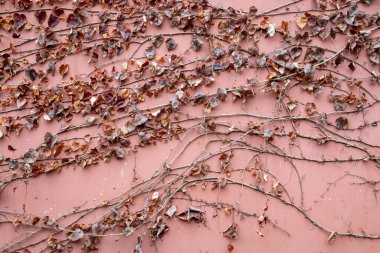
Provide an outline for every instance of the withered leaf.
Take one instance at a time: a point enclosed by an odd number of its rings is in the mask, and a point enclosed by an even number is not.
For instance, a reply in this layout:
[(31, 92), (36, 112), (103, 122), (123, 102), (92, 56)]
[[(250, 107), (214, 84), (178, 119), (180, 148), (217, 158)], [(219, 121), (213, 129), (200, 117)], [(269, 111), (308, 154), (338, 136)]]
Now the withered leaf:
[(191, 206), (186, 210), (177, 215), (178, 218), (184, 221), (189, 221), (187, 222), (193, 221), (200, 223), (198, 222), (203, 222), (205, 219), (205, 215), (203, 211), (197, 208)]
[(8, 150), (12, 152), (16, 151), (16, 150), (13, 146), (9, 145), (8, 146)]
[(28, 78), (32, 81), (35, 81), (38, 75), (36, 70), (34, 69), (29, 68), (25, 70), (25, 74), (27, 78)]
[(150, 60), (154, 59), (155, 55), (155, 52), (152, 47), (149, 47), (145, 49), (145, 56), (148, 57), (146, 58)]
[(12, 169), (16, 169), (19, 165), (18, 161), (16, 160), (10, 160), (8, 163), (9, 169), (14, 170)]
[(129, 28), (125, 27), (119, 27), (118, 30), (121, 36), (125, 42), (128, 41), (131, 35), (131, 30)]
[(174, 50), (177, 46), (177, 45), (176, 41), (172, 38), (168, 38), (165, 43), (166, 43), (166, 46), (169, 51), (170, 51)]
[(83, 238), (84, 234), (84, 233), (80, 228), (76, 228), (74, 232), (71, 233), (68, 237), (69, 240), (74, 242), (79, 240)]
[(18, 109), (24, 106), (27, 102), (28, 101), (24, 98), (19, 98), (18, 100), (17, 98), (16, 105)]
[(177, 210), (177, 207), (174, 205), (173, 205), (165, 212), (165, 216), (168, 216), (166, 217), (171, 218)]
[(308, 19), (307, 17), (301, 16), (303, 17), (299, 17), (296, 19), (296, 23), (298, 27), (302, 29), (307, 25)]
[(162, 44), (164, 41), (164, 37), (161, 35), (156, 35), (152, 37), (151, 40), (151, 41), (154, 47), (155, 46), (157, 48), (159, 48)]
[(302, 48), (300, 47), (293, 47), (289, 52), (290, 56), (293, 60), (300, 56), (302, 53)]
[(41, 24), (46, 20), (47, 16), (47, 12), (44, 10), (36, 10), (34, 13), (34, 15), (37, 20), (39, 24)]
[(197, 36), (195, 37), (193, 37), (191, 43), (191, 48), (195, 50), (197, 52), (201, 50), (203, 43), (203, 41)]
[(64, 11), (63, 9), (56, 6), (56, 7), (53, 8), (52, 12), (49, 17), (48, 21), (48, 25), (51, 29), (52, 28), (58, 25), (60, 21), (60, 18), (64, 15)]
[(120, 148), (116, 148), (115, 151), (115, 157), (118, 159), (123, 159), (125, 157), (125, 153), (124, 149)]
[(72, 13), (70, 13), (67, 18), (66, 23), (67, 21), (67, 26), (70, 27), (75, 28), (83, 24), (83, 22), (81, 18), (78, 14)]
[(249, 9), (249, 13), (252, 14), (256, 14), (258, 10), (255, 6), (251, 6)]
[(38, 157), (38, 153), (37, 151), (33, 149), (29, 149), (24, 155), (24, 161), (26, 164), (30, 164), (34, 163), (37, 159)]
[(59, 71), (60, 75), (63, 77), (67, 75), (69, 71), (70, 67), (68, 64), (62, 64), (61, 66), (60, 64)]
[(144, 124), (148, 121), (148, 118), (144, 115), (145, 114), (139, 113), (135, 115), (134, 119), (134, 123), (136, 126), (140, 126)]
[(45, 146), (46, 144), (48, 148), (52, 149), (55, 144), (56, 144), (57, 140), (57, 135), (53, 134), (49, 132), (47, 132), (46, 134), (45, 132), (44, 140)]
[(220, 47), (216, 47), (215, 49), (214, 47), (213, 54), (214, 55), (216, 59), (222, 58), (225, 54), (225, 50), (224, 49)]
[(237, 237), (237, 224), (234, 223), (232, 224), (223, 232), (223, 236), (228, 238), (229, 239), (236, 239)]
[(340, 117), (336, 119), (335, 122), (336, 125), (335, 125), (338, 130), (347, 129), (348, 127), (348, 119), (344, 117)]
[(32, 221), (32, 224), (35, 225), (40, 221), (40, 218), (37, 216), (35, 216)]
[(20, 30), (24, 27), (27, 22), (27, 18), (25, 14), (14, 13), (13, 16), (14, 23), (15, 27), (16, 30)]
[(315, 71), (315, 70), (314, 66), (310, 64), (306, 64), (304, 68), (304, 72), (305, 76), (310, 77), (314, 75)]
[(158, 238), (163, 236), (168, 230), (169, 228), (166, 223), (164, 223), (160, 215), (157, 219), (157, 220), (150, 228), (150, 235), (152, 239), (152, 241), (154, 241)]

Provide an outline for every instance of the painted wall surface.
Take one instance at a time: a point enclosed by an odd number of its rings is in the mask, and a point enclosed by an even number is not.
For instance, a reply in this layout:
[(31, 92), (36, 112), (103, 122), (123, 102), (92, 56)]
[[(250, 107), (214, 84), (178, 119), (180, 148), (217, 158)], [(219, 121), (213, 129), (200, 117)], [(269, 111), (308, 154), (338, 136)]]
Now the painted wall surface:
[[(149, 231), (143, 238), (143, 252), (228, 252), (227, 245), (233, 245), (233, 252), (300, 252), (329, 253), (380, 252), (380, 240), (361, 239), (341, 236), (331, 243), (327, 242), (330, 234), (318, 229), (299, 211), (259, 192), (252, 191), (237, 184), (213, 191), (211, 182), (187, 187), (185, 192), (179, 194), (175, 202), (180, 211), (192, 206), (202, 209), (206, 216), (206, 223), (190, 223), (182, 221), (175, 217), (166, 220), (170, 230), (153, 245), (149, 237)], [(43, 235), (29, 236), (36, 229), (6, 223), (6, 217), (29, 215), (48, 216), (55, 219), (78, 208), (83, 209), (94, 207), (125, 194), (131, 187), (142, 183), (161, 169), (163, 163), (169, 163), (172, 169), (190, 164), (199, 158), (217, 151), (224, 144), (219, 141), (226, 136), (215, 134), (205, 134), (202, 138), (192, 139), (200, 133), (204, 133), (204, 128), (190, 121), (187, 125), (190, 130), (182, 141), (170, 140), (128, 152), (124, 160), (114, 160), (86, 168), (77, 165), (64, 168), (58, 173), (51, 173), (13, 183), (0, 193), (0, 211), (12, 212), (0, 218), (0, 248), (5, 248), (29, 235), (28, 243), (38, 241)], [(276, 181), (272, 175), (285, 187), (290, 197), (284, 196), (286, 200), (292, 201), (316, 222), (331, 231), (350, 232), (361, 234), (380, 234), (380, 213), (379, 198), (376, 194), (377, 184), (354, 184), (362, 182), (358, 176), (373, 180), (380, 180), (380, 170), (374, 162), (314, 163), (302, 160), (293, 160), (294, 165), (282, 157), (265, 155), (260, 156), (262, 164), (262, 182), (258, 182), (252, 171), (244, 170), (248, 166), (255, 167), (253, 154), (248, 150), (235, 150), (231, 166), (235, 171), (229, 179), (255, 186), (262, 185), (268, 192)], [(273, 96), (260, 90), (255, 97), (244, 103), (239, 100), (234, 102), (229, 98), (208, 115), (201, 108), (185, 107), (182, 115), (205, 117), (209, 115), (230, 114), (214, 121), (228, 125), (230, 129), (243, 126), (254, 119), (247, 114), (278, 116), (286, 113)], [(349, 147), (334, 142), (321, 145), (308, 139), (296, 139), (292, 144), (289, 137), (274, 140), (279, 152), (284, 151), (291, 155), (316, 159), (343, 159), (363, 157), (363, 153)], [(11, 135), (0, 140), (0, 155), (17, 157), (42, 143), (45, 132), (57, 133), (65, 122), (47, 122), (42, 120), (39, 127), (30, 131), (24, 129), (19, 136)], [(245, 84), (248, 78), (266, 79), (267, 72), (253, 69), (240, 73), (232, 72), (215, 75), (214, 85), (198, 89), (206, 94), (215, 92), (218, 87), (230, 87)], [(70, 65), (70, 73), (63, 79), (57, 74), (45, 85), (52, 87), (62, 81), (69, 82), (69, 77), (83, 77), (94, 69), (94, 65), (88, 64), (88, 57), (84, 55), (67, 56), (62, 62)], [(330, 93), (337, 92), (326, 88), (316, 97), (298, 88), (288, 91), (290, 96), (297, 99), (300, 105), (310, 102), (316, 103), (318, 112), (335, 112), (329, 101)], [(137, 233), (128, 236), (106, 236), (99, 246), (99, 252), (131, 252), (135, 249)], [(369, 150), (376, 156), (380, 156), (379, 140), (380, 134), (378, 126), (370, 126), (357, 131), (337, 132), (352, 138), (358, 138), (375, 146)], [(261, 12), (281, 6), (285, 1), (218, 1), (212, 0), (212, 4), (246, 10), (253, 4)], [(173, 36), (178, 44), (175, 52), (183, 55), (184, 62), (203, 57), (208, 49), (196, 53), (188, 50), (192, 36)], [(355, 128), (366, 122), (379, 120), (380, 105), (376, 104), (368, 110), (349, 116), (350, 127)], [(287, 45), (279, 35), (259, 39), (260, 52), (270, 53)], [(336, 39), (314, 40), (312, 44), (338, 51), (346, 46), (346, 39), (338, 35)], [(6, 48), (10, 42), (16, 44), (27, 38), (34, 38), (33, 32), (23, 32), (18, 40), (1, 31), (0, 49)], [(237, 133), (230, 136), (231, 140), (244, 140), (264, 149), (270, 145), (261, 138)], [(270, 16), (271, 23), (280, 24), (283, 19), (289, 22), (289, 28), (293, 33), (296, 28), (295, 21), (302, 13)], [(89, 134), (95, 137), (103, 131), (99, 126), (60, 135), (59, 139), (72, 138)], [(314, 9), (314, 1), (304, 0), (272, 13)], [(174, 95), (164, 94), (156, 98), (146, 98), (140, 109), (167, 103)], [(356, 78), (367, 78), (369, 74), (358, 66), (354, 73), (346, 65), (333, 70)], [(296, 126), (299, 132), (305, 135), (315, 136), (320, 133), (311, 123), (304, 122)], [(291, 132), (293, 126), (287, 122), (267, 121), (265, 128), (273, 130), (283, 128), (286, 133)], [(238, 238), (233, 240), (226, 239), (222, 233), (233, 223), (238, 224)], [(363, 79), (363, 86), (375, 96), (380, 97), (379, 84), (373, 84), (367, 79)], [(113, 65), (119, 69), (131, 53), (139, 45), (133, 44)], [(204, 201), (211, 203), (229, 203), (242, 212), (229, 212), (227, 205), (218, 209), (205, 205)], [(91, 223), (102, 216), (107, 209), (100, 208), (82, 221)], [(167, 22), (162, 28), (149, 30), (146, 34), (170, 33), (174, 31)], [(267, 205), (268, 218), (271, 222), (259, 229), (258, 220)], [(135, 201), (133, 208), (140, 209), (151, 196), (151, 191)], [(356, 60), (379, 74), (379, 67), (371, 66), (367, 57), (361, 56)], [(371, 7), (362, 7), (367, 12), (374, 13), (380, 10), (380, 1), (375, 0)], [(209, 162), (212, 170), (219, 171), (220, 162), (217, 157)], [(37, 253), (48, 245), (44, 242), (28, 249)], [(292, 113), (296, 115), (305, 115), (304, 106), (299, 106)], [(77, 216), (71, 216), (59, 222), (62, 228)], [(70, 124), (82, 124), (86, 120), (76, 116)], [(10, 3), (0, 7), (2, 12), (14, 9)], [(358, 87), (343, 87), (357, 94), (361, 92)], [(155, 54), (163, 56), (169, 52), (161, 47)], [(73, 252), (80, 252), (80, 243), (73, 243)], [(99, 59), (98, 66), (109, 63), (108, 59)], [(145, 45), (133, 57), (143, 56)], [(8, 151), (8, 144), (17, 149), (13, 152)], [(327, 119), (334, 123), (336, 116), (331, 115)], [(9, 175), (4, 171), (0, 176), (2, 180)], [(34, 43), (23, 46), (24, 48), (35, 47)], [(5, 99), (7, 95), (2, 93), (0, 99)], [(254, 118), (258, 123), (265, 119)], [(196, 66), (195, 62), (186, 67)], [(19, 116), (29, 112), (24, 110)], [(10, 82), (16, 84), (17, 78)], [(337, 130), (331, 126), (332, 133)], [(220, 140), (214, 143), (209, 140)], [(47, 230), (45, 236), (52, 231)]]

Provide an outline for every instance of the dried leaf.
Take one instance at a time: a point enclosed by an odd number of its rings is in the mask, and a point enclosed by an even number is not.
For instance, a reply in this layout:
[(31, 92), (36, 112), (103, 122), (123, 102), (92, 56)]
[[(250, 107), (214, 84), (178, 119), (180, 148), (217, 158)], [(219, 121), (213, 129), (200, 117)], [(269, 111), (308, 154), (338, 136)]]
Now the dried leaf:
[(145, 49), (145, 56), (148, 57), (146, 58), (150, 60), (154, 59), (155, 55), (155, 52), (152, 47), (149, 47)]
[(14, 23), (15, 27), (16, 30), (20, 30), (24, 27), (27, 22), (27, 19), (25, 14), (14, 13), (13, 16)]
[(57, 135), (53, 134), (49, 132), (47, 132), (46, 134), (45, 132), (44, 141), (45, 145), (50, 149), (52, 149), (55, 144), (56, 144), (57, 140)]
[(25, 74), (27, 78), (28, 78), (32, 81), (35, 81), (38, 75), (36, 70), (35, 69), (31, 69), (29, 68), (25, 70)]
[(303, 16), (302, 17), (298, 17), (296, 20), (296, 23), (298, 27), (302, 29), (306, 26), (308, 22), (308, 18)]
[(16, 150), (13, 146), (9, 145), (8, 146), (8, 150), (12, 152), (16, 151)]
[(178, 218), (182, 220), (190, 222), (191, 221), (199, 222), (203, 222), (205, 220), (205, 216), (204, 212), (197, 208), (193, 207), (189, 207), (188, 210), (184, 211), (177, 215)]
[(115, 151), (115, 156), (117, 159), (121, 159), (125, 158), (125, 153), (124, 149), (120, 148), (116, 148)]
[(191, 44), (191, 48), (195, 50), (197, 52), (201, 50), (203, 43), (203, 41), (197, 36), (193, 38), (192, 39)]
[(348, 119), (344, 117), (340, 117), (335, 120), (336, 126), (336, 127), (338, 130), (347, 129), (348, 127)]
[(76, 228), (74, 232), (71, 233), (68, 237), (69, 240), (73, 242), (77, 241), (83, 238), (84, 234), (84, 233), (80, 228)]
[(24, 162), (27, 164), (31, 164), (35, 163), (38, 157), (38, 153), (37, 151), (33, 149), (29, 149), (24, 155)]
[(223, 232), (223, 236), (228, 238), (229, 239), (236, 239), (237, 237), (237, 224), (234, 223), (232, 224)]
[(64, 11), (63, 9), (56, 6), (56, 7), (53, 8), (52, 12), (49, 17), (48, 21), (48, 25), (51, 29), (52, 28), (58, 25), (60, 21), (60, 18), (64, 15)]
[(267, 33), (269, 37), (273, 37), (275, 35), (276, 29), (276, 24), (274, 24), (270, 23), (267, 29), (267, 32), (269, 33)]
[(161, 35), (156, 35), (152, 37), (151, 40), (151, 41), (154, 47), (155, 46), (157, 48), (159, 48), (162, 44), (164, 41), (164, 37)]
[(177, 207), (174, 205), (172, 206), (166, 211), (165, 215), (169, 218), (171, 218), (177, 210)]
[(63, 77), (67, 75), (69, 71), (70, 67), (68, 64), (62, 64), (61, 66), (60, 64), (59, 71), (60, 75)]
[(176, 41), (172, 38), (168, 38), (166, 41), (166, 46), (169, 51), (170, 51), (174, 50), (177, 46), (177, 45)]
[(17, 99), (16, 104), (16, 105), (18, 109), (22, 108), (27, 102), (28, 101), (24, 98), (19, 98), (21, 99)]
[(47, 14), (45, 10), (36, 10), (34, 13), (34, 15), (37, 20), (39, 24), (41, 24), (46, 20), (47, 16)]

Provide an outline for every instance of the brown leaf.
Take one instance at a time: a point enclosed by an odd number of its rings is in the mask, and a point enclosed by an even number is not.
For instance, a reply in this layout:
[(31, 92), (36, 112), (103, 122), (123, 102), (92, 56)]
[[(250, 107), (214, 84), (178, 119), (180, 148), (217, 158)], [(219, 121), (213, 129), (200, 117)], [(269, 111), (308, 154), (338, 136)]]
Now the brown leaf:
[(13, 146), (9, 145), (8, 146), (8, 150), (12, 152), (16, 151), (16, 150)]
[(230, 225), (223, 233), (223, 236), (228, 238), (229, 239), (236, 239), (237, 237), (237, 225), (235, 224)]
[(36, 10), (34, 13), (34, 15), (37, 20), (39, 24), (41, 24), (46, 20), (47, 16), (47, 15), (46, 11), (42, 10)]
[(27, 22), (27, 20), (26, 15), (22, 14), (15, 13), (14, 12), (13, 17), (15, 28), (16, 30), (20, 30), (24, 27)]
[(24, 162), (27, 164), (31, 164), (35, 162), (36, 162), (36, 161), (38, 157), (38, 153), (37, 151), (33, 149), (29, 149), (24, 155)]
[(67, 21), (67, 26), (70, 27), (75, 28), (83, 24), (83, 22), (80, 16), (76, 14), (72, 13), (70, 13), (67, 18), (66, 23)]
[(129, 28), (125, 27), (119, 27), (118, 30), (120, 34), (124, 41), (128, 41), (131, 35), (131, 30)]
[(60, 74), (63, 78), (69, 71), (69, 67), (70, 68), (68, 64), (62, 64), (61, 66), (60, 64), (59, 71)]
[(115, 149), (115, 157), (118, 159), (123, 159), (125, 157), (125, 153), (124, 149), (120, 148), (116, 148), (118, 149)]
[(307, 25), (308, 19), (307, 17), (299, 17), (296, 19), (296, 23), (298, 27), (302, 29)]
[(80, 228), (76, 228), (76, 230), (68, 236), (68, 238), (69, 240), (75, 242), (73, 241), (77, 241), (83, 238), (84, 234), (82, 230)]
[(49, 17), (48, 21), (48, 25), (51, 29), (52, 28), (56, 26), (57, 26), (60, 21), (60, 19), (64, 14), (64, 10), (56, 6), (56, 7), (53, 8), (52, 12)]
[(188, 210), (184, 211), (177, 215), (178, 218), (182, 220), (190, 222), (191, 221), (199, 222), (203, 222), (205, 220), (205, 216), (204, 212), (197, 208), (193, 207), (189, 207)]
[(53, 134), (49, 132), (47, 132), (44, 137), (44, 142), (49, 149), (52, 149), (55, 144), (57, 141), (57, 135)]
[(177, 45), (176, 41), (172, 38), (168, 38), (166, 41), (166, 46), (169, 51), (170, 51), (174, 50), (177, 46)]
[(29, 69), (25, 69), (25, 73), (26, 77), (28, 77), (31, 81), (35, 81), (38, 75), (36, 70), (35, 69), (27, 68)]
[(40, 218), (36, 216), (36, 217), (33, 218), (32, 223), (34, 225), (36, 225), (40, 220)]
[(336, 127), (338, 130), (347, 129), (348, 127), (348, 119), (344, 117), (340, 117), (335, 120), (336, 126)]

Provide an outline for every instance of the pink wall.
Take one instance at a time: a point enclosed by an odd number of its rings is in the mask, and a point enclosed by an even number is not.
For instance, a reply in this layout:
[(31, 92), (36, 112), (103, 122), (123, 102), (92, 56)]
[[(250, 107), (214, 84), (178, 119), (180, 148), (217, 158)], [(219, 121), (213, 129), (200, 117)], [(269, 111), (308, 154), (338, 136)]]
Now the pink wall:
[[(153, 245), (149, 237), (149, 232), (146, 227), (137, 231), (130, 236), (106, 236), (99, 245), (99, 252), (133, 252), (139, 233), (147, 230), (143, 238), (143, 252), (228, 252), (227, 246), (231, 244), (236, 252), (380, 252), (380, 241), (341, 235), (332, 243), (327, 243), (330, 233), (313, 225), (304, 214), (326, 229), (343, 234), (350, 232), (361, 235), (380, 235), (380, 211), (376, 190), (380, 189), (377, 184), (363, 184), (363, 178), (375, 181), (380, 179), (379, 169), (373, 160), (365, 162), (366, 152), (344, 145), (346, 143), (364, 147), (377, 158), (380, 154), (378, 127), (370, 125), (360, 130), (341, 131), (332, 126), (327, 126), (329, 136), (341, 142), (331, 142), (321, 145), (312, 140), (297, 137), (292, 144), (289, 137), (276, 137), (272, 143), (267, 143), (263, 138), (238, 132), (229, 135), (230, 140), (245, 141), (260, 149), (286, 152), (289, 156), (320, 160), (342, 159), (347, 162), (320, 163), (294, 159), (290, 162), (283, 157), (264, 153), (259, 155), (261, 163), (262, 182), (258, 182), (252, 171), (243, 170), (248, 166), (254, 169), (253, 152), (245, 149), (236, 149), (230, 167), (234, 171), (230, 178), (220, 173), (220, 162), (217, 156), (207, 162), (213, 172), (207, 173), (206, 178), (227, 178), (241, 184), (228, 184), (225, 188), (212, 190), (212, 183), (190, 185), (172, 201), (180, 212), (191, 206), (200, 208), (205, 214), (205, 223), (187, 223), (174, 216), (170, 219), (163, 218), (169, 227), (168, 232)], [(20, 225), (16, 227), (6, 220), (16, 217), (27, 223), (34, 216), (56, 218), (73, 211), (75, 207), (91, 208), (107, 201), (125, 199), (125, 191), (132, 195), (137, 185), (163, 171), (163, 162), (170, 163), (171, 169), (187, 166), (198, 159), (218, 151), (220, 147), (228, 149), (232, 143), (223, 142), (227, 135), (209, 133), (193, 140), (205, 130), (195, 124), (202, 123), (202, 117), (220, 115), (213, 120), (226, 126), (217, 127), (221, 132), (236, 128), (246, 131), (248, 121), (263, 122), (262, 127), (280, 134), (282, 126), (286, 134), (297, 128), (299, 135), (314, 137), (321, 133), (311, 122), (301, 121), (291, 124), (287, 121), (272, 121), (250, 116), (237, 116), (236, 112), (274, 117), (288, 115), (284, 108), (280, 109), (273, 92), (266, 93), (259, 89), (262, 83), (253, 87), (258, 90), (256, 96), (244, 103), (238, 100), (234, 103), (230, 97), (210, 113), (205, 113), (200, 107), (186, 106), (181, 109), (178, 119), (197, 116), (201, 119), (182, 123), (191, 130), (179, 136), (182, 141), (174, 139), (141, 148), (136, 153), (128, 149), (124, 160), (113, 159), (108, 163), (101, 162), (97, 165), (82, 169), (80, 165), (64, 167), (60, 173), (55, 172), (13, 182), (0, 193), (0, 251), (7, 248), (11, 251), (47, 237), (53, 231), (47, 230), (9, 248), (13, 244), (38, 228)], [(0, 153), (5, 157), (20, 157), (30, 148), (35, 148), (42, 143), (46, 132), (57, 133), (65, 122), (48, 122), (41, 119), (39, 127), (30, 131), (25, 128), (18, 137), (14, 133), (0, 139)], [(326, 88), (316, 97), (297, 87), (290, 90), (285, 102), (294, 97), (299, 104), (292, 112), (293, 116), (307, 116), (303, 105), (309, 102), (315, 102), (317, 113), (328, 113), (328, 121), (334, 123), (338, 116), (329, 100), (330, 94), (345, 93), (336, 89)], [(242, 73), (228, 72), (215, 75), (215, 83), (209, 87), (202, 86), (190, 93), (202, 92), (207, 95), (215, 92), (219, 86), (227, 88), (247, 84), (247, 79), (266, 80), (267, 70), (248, 69)], [(59, 64), (70, 64), (70, 73), (62, 79), (57, 72), (44, 86), (53, 87), (62, 82), (70, 82), (70, 77), (86, 79), (85, 75), (94, 70), (95, 64), (88, 64), (88, 57), (82, 53), (65, 57)], [(330, 69), (355, 78), (363, 78), (363, 87), (375, 97), (368, 97), (368, 103), (375, 101), (380, 94), (378, 83), (374, 84), (369, 81), (370, 74), (357, 65), (354, 73), (349, 69), (346, 62), (337, 68), (327, 65)], [(178, 44), (175, 53), (183, 56), (183, 63), (209, 54), (208, 42), (199, 53), (189, 50), (191, 35), (173, 36)], [(350, 129), (378, 120), (379, 105), (375, 104), (362, 112), (347, 114)], [(247, 11), (250, 5), (255, 5), (260, 13), (282, 5), (284, 1), (221, 1), (224, 8), (230, 6)], [(283, 194), (282, 199), (287, 202), (293, 202), (294, 206), (286, 205), (280, 200), (240, 185), (259, 186), (269, 192), (278, 179), (290, 195)], [(280, 35), (268, 38), (260, 37), (258, 43), (261, 53), (272, 53), (274, 49), (287, 46)], [(17, 40), (4, 30), (0, 30), (0, 50), (7, 48), (10, 42), (17, 44), (28, 38), (37, 36), (31, 31), (23, 31)], [(330, 38), (324, 41), (317, 38), (311, 44), (338, 51), (346, 46), (347, 37), (338, 35), (335, 40)], [(175, 93), (164, 93), (156, 98), (149, 98), (137, 106), (141, 109), (168, 103)], [(270, 23), (280, 24), (284, 20), (289, 21), (289, 30), (293, 35), (296, 29), (295, 20), (304, 14), (298, 13), (270, 17)], [(59, 140), (81, 136), (88, 134), (95, 137), (103, 133), (102, 128), (97, 126), (60, 135)], [(309, 10), (315, 8), (314, 0), (305, 0), (289, 6), (289, 11)], [(80, 223), (89, 224), (99, 219), (110, 208), (100, 208), (85, 217)], [(129, 208), (136, 210), (141, 210), (154, 192), (149, 192), (138, 197)], [(347, 56), (362, 64), (371, 71), (379, 72), (379, 66), (372, 65), (363, 53), (357, 59), (347, 52)], [(147, 34), (179, 32), (166, 21), (160, 29), (148, 28)], [(229, 240), (222, 233), (233, 223), (238, 224), (238, 238)], [(138, 45), (132, 44), (124, 54), (111, 60), (121, 59), (115, 65), (118, 70)], [(339, 89), (359, 96), (364, 91), (355, 86), (350, 87), (343, 81)], [(359, 5), (368, 13), (374, 13), (380, 9), (380, 1), (375, 1), (370, 7)], [(270, 222), (260, 228), (258, 218), (263, 214), (265, 205)], [(65, 227), (79, 215), (72, 215), (58, 221), (59, 227)], [(31, 111), (4, 113), (8, 108), (3, 108), (0, 116), (25, 115)], [(1, 166), (0, 180), (11, 178), (6, 166)], [(39, 252), (48, 246), (44, 242), (28, 249), (32, 252)], [(79, 114), (73, 118), (71, 125), (82, 124), (86, 120)], [(156, 52), (157, 57), (171, 54), (163, 45)], [(24, 45), (19, 50), (39, 48), (33, 41)], [(14, 85), (25, 77), (21, 74), (9, 81), (7, 85)], [(11, 4), (0, 5), (0, 12), (15, 10)], [(84, 240), (72, 243), (74, 252), (79, 252)], [(163, 185), (176, 177), (170, 175), (158, 183)], [(199, 201), (222, 205), (217, 210)], [(146, 44), (133, 57), (143, 57)], [(363, 141), (366, 145), (342, 138), (346, 136)], [(0, 101), (10, 96), (1, 90)], [(98, 66), (110, 62), (99, 57)], [(229, 213), (228, 208), (219, 203), (228, 203), (234, 209)], [(254, 43), (249, 41), (241, 44), (246, 48)], [(34, 20), (33, 13), (27, 13), (28, 20)], [(116, 122), (120, 128), (128, 119)], [(17, 151), (10, 152), (7, 145), (12, 145)], [(66, 28), (62, 21), (55, 29)], [(350, 157), (362, 160), (355, 162), (347, 161)], [(163, 186), (157, 190), (161, 195), (165, 194)], [(196, 67), (194, 63), (187, 65), (187, 70)], [(70, 7), (72, 2), (65, 2), (63, 6)], [(379, 36), (378, 30), (374, 30), (373, 37)], [(356, 106), (350, 105), (346, 110), (353, 110)], [(270, 13), (284, 12), (283, 8)], [(64, 239), (64, 232), (56, 237)], [(319, 71), (317, 77), (327, 72)], [(212, 4), (216, 5), (220, 2), (212, 0)], [(241, 213), (258, 215), (252, 217)], [(258, 236), (257, 229), (264, 235)], [(212, 31), (217, 33), (217, 28), (213, 27)], [(325, 57), (333, 55), (326, 52)], [(27, 59), (35, 60), (33, 55)], [(95, 16), (89, 20), (97, 20)]]

